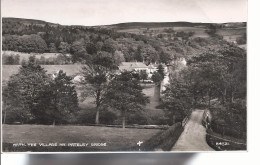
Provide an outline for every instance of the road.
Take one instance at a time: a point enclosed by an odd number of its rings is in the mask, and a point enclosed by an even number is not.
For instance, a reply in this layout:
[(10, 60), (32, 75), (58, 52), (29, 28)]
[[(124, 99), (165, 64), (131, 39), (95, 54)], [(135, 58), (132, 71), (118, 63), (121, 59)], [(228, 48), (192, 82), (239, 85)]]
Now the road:
[(206, 141), (206, 129), (201, 125), (204, 110), (196, 110), (192, 112), (190, 119), (186, 125), (183, 132), (173, 148), (172, 147), (172, 151), (215, 151), (210, 147), (209, 147)]

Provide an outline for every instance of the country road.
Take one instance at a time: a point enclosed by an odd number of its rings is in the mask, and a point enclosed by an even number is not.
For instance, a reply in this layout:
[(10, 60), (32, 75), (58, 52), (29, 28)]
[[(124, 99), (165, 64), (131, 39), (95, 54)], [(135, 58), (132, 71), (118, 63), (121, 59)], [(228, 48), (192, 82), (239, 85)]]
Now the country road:
[(194, 111), (193, 111), (190, 117), (190, 119), (186, 125), (183, 132), (174, 146), (171, 151), (215, 151), (210, 147), (209, 147), (206, 141), (206, 129), (201, 125), (204, 110), (196, 110)]

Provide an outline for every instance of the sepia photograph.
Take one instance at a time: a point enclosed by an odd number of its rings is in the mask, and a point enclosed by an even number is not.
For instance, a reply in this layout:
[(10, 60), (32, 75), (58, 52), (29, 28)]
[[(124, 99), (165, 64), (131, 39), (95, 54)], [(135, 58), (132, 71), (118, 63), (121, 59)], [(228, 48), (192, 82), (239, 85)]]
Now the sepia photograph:
[(1, 0), (1, 7), (1, 102), (1, 120), (2, 152), (50, 153), (57, 152), (81, 153), (98, 152), (190, 152), (247, 151), (247, 0), (212, 1), (208, 0)]

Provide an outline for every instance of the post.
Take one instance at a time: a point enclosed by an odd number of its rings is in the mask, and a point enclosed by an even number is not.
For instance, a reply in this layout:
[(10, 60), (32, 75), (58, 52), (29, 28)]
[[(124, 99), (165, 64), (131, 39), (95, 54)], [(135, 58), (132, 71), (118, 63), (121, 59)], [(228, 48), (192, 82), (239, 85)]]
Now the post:
[(95, 124), (99, 124), (99, 107), (97, 107), (96, 117), (95, 122)]

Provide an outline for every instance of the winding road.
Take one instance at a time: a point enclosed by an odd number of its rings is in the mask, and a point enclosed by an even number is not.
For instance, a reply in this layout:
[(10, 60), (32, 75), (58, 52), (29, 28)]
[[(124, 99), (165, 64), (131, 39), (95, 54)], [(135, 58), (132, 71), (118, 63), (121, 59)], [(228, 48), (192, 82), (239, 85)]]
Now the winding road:
[(204, 110), (197, 110), (193, 111), (188, 122), (185, 127), (183, 132), (174, 146), (171, 151), (215, 151), (210, 147), (209, 147), (206, 141), (206, 128), (202, 126), (202, 122), (203, 114)]

